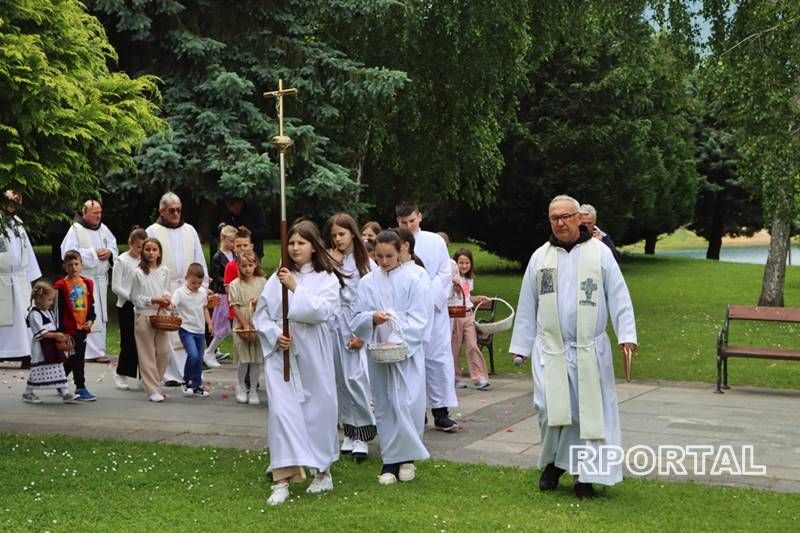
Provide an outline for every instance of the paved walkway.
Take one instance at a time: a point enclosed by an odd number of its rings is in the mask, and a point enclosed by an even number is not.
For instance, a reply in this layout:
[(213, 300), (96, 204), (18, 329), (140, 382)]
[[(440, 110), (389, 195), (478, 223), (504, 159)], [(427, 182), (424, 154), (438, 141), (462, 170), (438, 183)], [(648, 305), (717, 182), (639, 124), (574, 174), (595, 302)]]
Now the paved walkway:
[[(688, 478), (709, 484), (750, 486), (785, 492), (800, 492), (800, 391), (747, 388), (735, 388), (722, 395), (713, 394), (711, 385), (666, 383), (618, 383), (624, 446), (629, 450), (634, 446), (693, 445), (732, 446), (739, 459), (742, 445), (753, 445), (752, 464), (766, 466), (765, 476), (726, 476), (692, 475)], [(119, 391), (114, 388), (111, 365), (87, 364), (87, 387), (100, 398), (95, 404), (65, 405), (48, 392), (43, 405), (30, 405), (19, 401), (28, 372), (0, 365), (0, 432), (118, 438), (192, 445), (262, 449), (266, 443), (266, 406), (237, 405), (232, 390), (236, 375), (230, 363), (206, 375), (213, 388), (211, 398), (184, 398), (178, 389), (168, 389), (168, 401), (162, 404), (149, 403), (142, 391)], [(493, 378), (493, 386), (489, 391), (459, 390), (460, 407), (452, 411), (464, 426), (459, 434), (445, 434), (429, 428), (424, 437), (433, 457), (454, 461), (531, 467), (536, 465), (540, 440), (537, 414), (531, 404), (531, 381), (530, 376), (504, 375)], [(673, 472), (665, 476), (655, 472), (647, 476), (685, 482), (687, 477)], [(708, 458), (708, 470), (717, 455)], [(690, 472), (692, 461), (684, 462)], [(374, 443), (370, 453), (378, 453)]]

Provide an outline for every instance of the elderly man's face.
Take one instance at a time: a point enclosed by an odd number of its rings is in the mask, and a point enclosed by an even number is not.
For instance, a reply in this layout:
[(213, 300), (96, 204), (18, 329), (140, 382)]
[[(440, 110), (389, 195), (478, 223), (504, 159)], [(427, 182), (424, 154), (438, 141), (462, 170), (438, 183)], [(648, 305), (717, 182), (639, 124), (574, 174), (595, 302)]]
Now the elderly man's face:
[(577, 208), (570, 201), (560, 201), (553, 204), (550, 208), (548, 214), (552, 231), (556, 238), (563, 243), (571, 243), (576, 241), (580, 235), (579, 227), (581, 223), (578, 214)]
[(89, 224), (93, 226), (100, 224), (102, 217), (102, 206), (98, 202), (94, 201), (89, 201), (84, 205), (83, 216), (84, 220)]
[(580, 216), (581, 224), (585, 226), (591, 234), (593, 232), (596, 224), (596, 217), (590, 214), (582, 214)]
[(181, 218), (182, 207), (180, 202), (173, 202), (165, 205), (159, 212), (161, 216), (168, 224), (175, 225), (179, 223)]

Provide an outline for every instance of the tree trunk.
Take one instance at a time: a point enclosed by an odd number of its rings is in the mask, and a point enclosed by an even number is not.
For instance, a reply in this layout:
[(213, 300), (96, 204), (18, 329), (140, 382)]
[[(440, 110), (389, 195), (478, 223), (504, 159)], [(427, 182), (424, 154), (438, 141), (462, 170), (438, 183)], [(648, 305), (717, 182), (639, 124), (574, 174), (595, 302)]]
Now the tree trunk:
[(706, 259), (719, 261), (723, 234), (723, 222), (721, 214), (721, 209), (717, 208), (712, 218), (707, 238), (708, 242), (708, 246), (706, 255)]
[(776, 218), (771, 223), (771, 236), (767, 261), (765, 267), (759, 305), (764, 306), (783, 307), (785, 301), (783, 296), (787, 254), (790, 236), (790, 224), (788, 220), (784, 220)]
[(645, 242), (644, 253), (647, 255), (654, 255), (655, 253), (656, 243), (657, 239), (657, 235), (646, 236)]

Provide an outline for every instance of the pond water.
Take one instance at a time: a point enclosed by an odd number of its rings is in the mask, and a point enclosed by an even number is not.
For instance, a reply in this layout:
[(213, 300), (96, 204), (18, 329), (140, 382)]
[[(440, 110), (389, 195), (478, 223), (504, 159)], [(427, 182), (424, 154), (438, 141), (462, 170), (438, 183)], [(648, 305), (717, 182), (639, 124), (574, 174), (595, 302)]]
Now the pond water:
[[(720, 254), (720, 261), (742, 263), (765, 264), (768, 256), (768, 246), (764, 245), (756, 245), (752, 246), (740, 246), (722, 247)], [(673, 256), (705, 259), (706, 249), (702, 248), (661, 251), (656, 247), (656, 255), (661, 256)], [(800, 246), (792, 244), (790, 257), (788, 262), (789, 264), (800, 265)]]

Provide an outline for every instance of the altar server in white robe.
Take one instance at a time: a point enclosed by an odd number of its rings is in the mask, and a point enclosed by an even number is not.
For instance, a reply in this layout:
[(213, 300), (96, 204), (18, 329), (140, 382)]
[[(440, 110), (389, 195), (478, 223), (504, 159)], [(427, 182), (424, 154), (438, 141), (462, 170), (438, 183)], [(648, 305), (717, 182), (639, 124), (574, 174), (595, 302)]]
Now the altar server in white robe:
[[(197, 232), (193, 226), (183, 221), (182, 216), (182, 206), (180, 198), (174, 192), (166, 192), (159, 201), (159, 217), (157, 221), (146, 229), (148, 236), (158, 239), (163, 248), (162, 264), (169, 269), (170, 277), (170, 291), (174, 291), (183, 286), (186, 270), (191, 263), (199, 263), (204, 269), (204, 287), (208, 287), (208, 272), (202, 246)], [(169, 362), (163, 379), (167, 385), (178, 385), (183, 383), (183, 370), (185, 366), (186, 354), (177, 332), (169, 332), (169, 347), (170, 353)]]
[(447, 301), (452, 287), (451, 260), (444, 240), (437, 234), (419, 229), (423, 217), (415, 203), (399, 203), (395, 209), (398, 227), (409, 229), (415, 236), (415, 253), (421, 260), (431, 279), (430, 294), (434, 311), (431, 334), (425, 343), (426, 372), (428, 405), (432, 410), (435, 427), (446, 432), (458, 432), (458, 425), (450, 418), (448, 408), (457, 406), (458, 402), (455, 390), (454, 367), (451, 345), (452, 332), (447, 306)]
[(15, 215), (16, 203), (21, 203), (21, 196), (13, 191), (6, 191), (4, 197), (0, 199), (4, 211), (5, 223), (0, 229), (0, 360), (9, 359), (19, 359), (31, 355), (31, 334), (26, 323), (27, 310), (31, 303), (31, 283), (42, 276), (32, 247), (21, 220)]
[(429, 454), (422, 440), (424, 429), (424, 414), (426, 409), (424, 339), (432, 304), (429, 297), (429, 281), (412, 269), (402, 267), (399, 260), (402, 241), (396, 232), (389, 230), (380, 232), (376, 240), (375, 253), (380, 269), (371, 272), (358, 283), (357, 313), (351, 322), (354, 333), (366, 341), (377, 343), (407, 344), (407, 356), (403, 361), (392, 363), (379, 363), (369, 358), (370, 380), (374, 402), (383, 465), (379, 481), (384, 486), (398, 481), (407, 482), (415, 478), (416, 468), (412, 461), (428, 459)]
[(82, 274), (94, 281), (94, 304), (96, 319), (86, 340), (86, 349), (85, 360), (106, 363), (110, 362), (106, 352), (106, 338), (108, 318), (108, 301), (109, 270), (119, 255), (116, 238), (106, 225), (102, 223), (102, 206), (100, 202), (90, 199), (85, 202), (82, 209), (82, 215), (76, 217), (64, 238), (60, 246), (62, 259), (68, 250), (75, 250), (80, 253), (83, 264)]
[[(317, 227), (311, 221), (302, 221), (293, 225), (288, 232), (288, 263), (269, 278), (256, 307), (253, 318), (265, 358), (265, 382), (269, 408), (268, 421), (268, 444), (270, 455), (270, 469), (274, 483), (268, 505), (279, 505), (289, 497), (289, 484), (305, 480), (305, 467), (315, 468), (317, 472), (306, 492), (319, 493), (334, 490), (330, 467), (339, 457), (337, 422), (338, 411), (333, 354), (334, 338), (328, 322), (339, 310), (340, 276), (333, 260), (325, 248)], [(282, 285), (288, 288), (288, 313), (290, 336), (284, 337), (282, 327)], [(290, 350), (290, 381), (284, 381), (283, 349)]]
[(334, 335), (334, 361), (338, 398), (339, 418), (343, 426), (344, 438), (340, 449), (341, 453), (351, 453), (358, 462), (367, 458), (368, 444), (377, 434), (375, 419), (372, 409), (366, 350), (363, 340), (354, 335), (349, 324), (354, 312), (357, 287), (361, 278), (378, 267), (370, 258), (360, 235), (357, 224), (350, 214), (338, 213), (328, 219), (323, 232), (326, 246), (339, 266), (339, 270), (346, 276), (340, 292), (341, 311), (333, 318), (330, 324)]
[[(625, 282), (610, 250), (580, 225), (577, 200), (563, 194), (554, 198), (549, 207), (549, 217), (553, 234), (548, 242), (535, 251), (524, 274), (510, 347), (510, 354), (531, 358), (534, 383), (533, 403), (539, 413), (541, 440), (539, 467), (544, 469), (539, 481), (540, 491), (556, 490), (563, 471), (578, 475), (573, 490), (578, 498), (594, 497), (593, 483), (612, 485), (622, 481), (622, 469), (619, 464), (610, 466), (617, 458), (608, 446), (621, 447), (621, 432), (610, 341), (605, 331), (609, 315), (622, 352), (632, 353), (638, 348), (632, 302)], [(586, 447), (583, 451), (577, 447), (570, 453), (571, 446)]]

